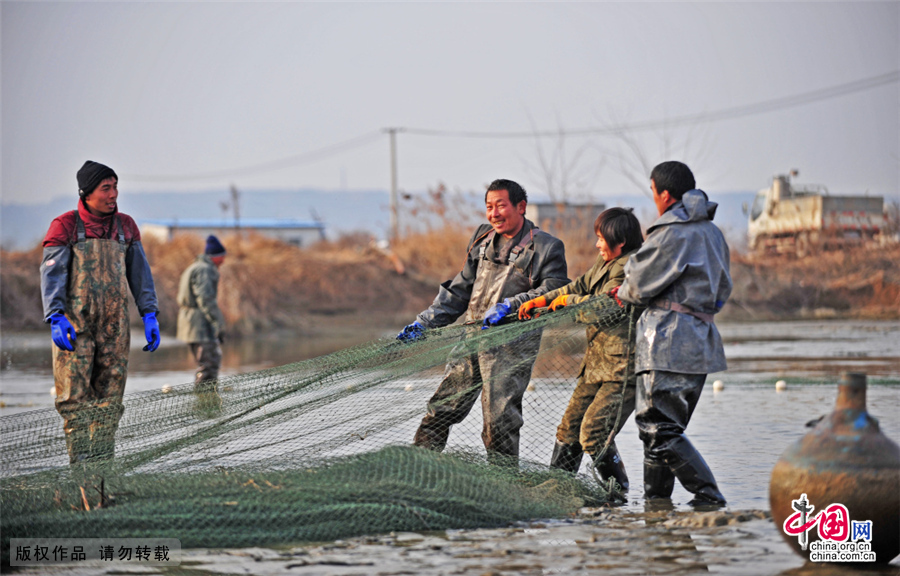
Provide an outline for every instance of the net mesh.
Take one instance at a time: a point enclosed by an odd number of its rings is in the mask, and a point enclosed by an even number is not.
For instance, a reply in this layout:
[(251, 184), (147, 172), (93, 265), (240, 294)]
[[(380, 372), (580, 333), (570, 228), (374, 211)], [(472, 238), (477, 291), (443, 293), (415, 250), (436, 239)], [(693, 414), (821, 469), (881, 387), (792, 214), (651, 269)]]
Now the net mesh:
[[(253, 373), (222, 378), (211, 386), (180, 385), (169, 390), (127, 394), (115, 438), (114, 458), (92, 457), (71, 466), (60, 418), (54, 409), (41, 410), (4, 417), (0, 426), (3, 555), (8, 554), (10, 537), (179, 537), (184, 547), (231, 547), (321, 540), (399, 530), (423, 530), (499, 526), (518, 519), (563, 516), (586, 504), (598, 505), (608, 499), (607, 491), (586, 473), (575, 476), (548, 468), (556, 430), (569, 399), (585, 348), (585, 323), (611, 328), (627, 320), (630, 312), (603, 296), (523, 322), (513, 321), (482, 331), (480, 326), (456, 325), (426, 332), (426, 338), (409, 343), (384, 338), (318, 358)], [(453, 426), (445, 452), (439, 453), (410, 446), (429, 399), (441, 380), (447, 360), (541, 338), (524, 403), (518, 466), (490, 464), (482, 444), (482, 414), (477, 405), (463, 422)], [(112, 412), (105, 406), (85, 406), (80, 413), (100, 430)]]

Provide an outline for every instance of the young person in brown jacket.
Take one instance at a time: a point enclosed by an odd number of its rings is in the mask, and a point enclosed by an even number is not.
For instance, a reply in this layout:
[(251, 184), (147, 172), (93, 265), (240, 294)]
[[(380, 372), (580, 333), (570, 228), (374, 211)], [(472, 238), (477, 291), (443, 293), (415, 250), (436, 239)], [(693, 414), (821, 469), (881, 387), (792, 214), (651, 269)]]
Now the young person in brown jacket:
[[(588, 344), (575, 389), (557, 431), (555, 445), (550, 466), (575, 473), (579, 470), (583, 452), (590, 454), (602, 480), (607, 481), (613, 477), (625, 492), (629, 485), (625, 469), (613, 440), (604, 454), (600, 455), (616, 421), (620, 399), (623, 404), (621, 417), (615, 431), (616, 435), (635, 408), (634, 342), (635, 338), (633, 323), (630, 341), (628, 321), (610, 329), (590, 322), (590, 311), (585, 311), (578, 319), (589, 324), (587, 331)], [(519, 319), (530, 319), (532, 309), (549, 305), (551, 310), (584, 302), (593, 297), (605, 294), (625, 281), (624, 267), (630, 255), (642, 246), (643, 240), (639, 221), (628, 208), (610, 208), (599, 215), (594, 225), (599, 253), (597, 260), (590, 270), (570, 284), (524, 303), (519, 309)]]

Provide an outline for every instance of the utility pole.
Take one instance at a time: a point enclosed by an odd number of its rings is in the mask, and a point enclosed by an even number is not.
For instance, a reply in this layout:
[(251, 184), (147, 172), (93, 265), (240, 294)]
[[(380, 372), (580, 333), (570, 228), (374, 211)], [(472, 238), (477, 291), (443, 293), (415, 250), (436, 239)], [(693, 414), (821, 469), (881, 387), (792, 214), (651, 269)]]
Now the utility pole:
[(402, 128), (387, 128), (383, 130), (388, 133), (390, 138), (391, 185), (390, 196), (390, 238), (391, 242), (396, 242), (399, 238), (398, 204), (397, 177), (396, 137), (397, 133), (403, 130)]
[(233, 210), (234, 215), (234, 219), (235, 231), (238, 237), (240, 237), (240, 221), (239, 198), (240, 194), (238, 190), (234, 184), (231, 184), (230, 188), (231, 200), (231, 206)]

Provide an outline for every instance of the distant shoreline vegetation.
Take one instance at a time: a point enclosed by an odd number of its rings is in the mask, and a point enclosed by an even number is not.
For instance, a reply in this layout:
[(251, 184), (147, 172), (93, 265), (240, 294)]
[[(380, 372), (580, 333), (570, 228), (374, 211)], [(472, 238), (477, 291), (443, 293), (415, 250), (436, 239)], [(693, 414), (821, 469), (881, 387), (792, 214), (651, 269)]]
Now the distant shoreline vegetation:
[[(321, 219), (325, 224), (327, 237), (334, 241), (344, 234), (359, 231), (381, 238), (388, 237), (390, 224), (389, 193), (384, 190), (302, 190), (241, 190), (240, 213), (242, 218), (273, 218), (301, 220)], [(223, 210), (222, 203), (230, 200), (228, 189), (191, 192), (131, 192), (124, 188), (120, 198), (120, 209), (135, 218), (139, 225), (144, 219), (220, 219), (231, 214), (230, 210)], [(77, 195), (60, 196), (41, 204), (6, 202), (0, 203), (0, 245), (7, 250), (27, 250), (40, 241), (53, 218), (76, 207)], [(464, 213), (472, 215), (455, 220), (461, 224), (482, 221), (482, 193), (450, 191), (440, 185), (433, 190), (404, 194), (400, 198), (400, 230), (419, 231), (444, 224), (435, 212), (435, 193), (443, 192), (445, 203), (455, 216)], [(752, 203), (755, 192), (710, 193), (712, 199), (719, 202), (715, 223), (722, 228), (731, 244), (741, 249), (746, 243), (747, 218), (742, 212), (743, 202)], [(655, 208), (650, 198), (639, 194), (623, 194), (616, 191), (603, 191), (590, 200), (608, 206), (631, 206), (645, 227), (655, 218)], [(530, 201), (548, 200), (536, 193), (529, 191)], [(572, 200), (581, 203), (587, 199), (578, 197)]]
[[(359, 232), (303, 249), (256, 235), (224, 239), (230, 256), (223, 267), (219, 300), (232, 335), (247, 335), (279, 328), (303, 328), (327, 318), (347, 323), (400, 325), (428, 306), (436, 294), (439, 283), (455, 275), (464, 257), (472, 226), (445, 225), (431, 230), (407, 234), (389, 250), (379, 246), (372, 237)], [(748, 255), (733, 249), (731, 268), (735, 290), (719, 317), (719, 321), (824, 318), (900, 319), (900, 244), (870, 249), (861, 248), (823, 253), (803, 258)], [(39, 270), (41, 247), (23, 251), (0, 250), (0, 322), (6, 331), (43, 330)], [(148, 238), (143, 242), (150, 260), (159, 297), (161, 327), (170, 334), (174, 329), (177, 310), (175, 295), (180, 274), (203, 249), (203, 237), (179, 234), (169, 243)], [(570, 278), (587, 270), (596, 257), (596, 249), (578, 234), (576, 239), (566, 239)], [(132, 305), (133, 323), (139, 320)]]

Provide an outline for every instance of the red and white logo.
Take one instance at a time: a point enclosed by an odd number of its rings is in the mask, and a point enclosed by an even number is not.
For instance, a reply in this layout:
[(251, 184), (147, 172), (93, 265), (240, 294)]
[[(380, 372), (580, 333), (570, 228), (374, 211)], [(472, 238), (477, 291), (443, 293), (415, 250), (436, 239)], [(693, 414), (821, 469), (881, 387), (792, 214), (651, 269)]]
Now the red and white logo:
[[(784, 521), (783, 529), (786, 534), (798, 537), (798, 541), (802, 550), (810, 550), (809, 560), (815, 562), (875, 562), (876, 553), (871, 551), (872, 521), (855, 521), (850, 519), (848, 509), (841, 503), (832, 503), (812, 517), (815, 506), (808, 501), (807, 494), (803, 493), (800, 498), (792, 501), (792, 508), (796, 511)], [(810, 543), (808, 532), (816, 526), (820, 540)]]

